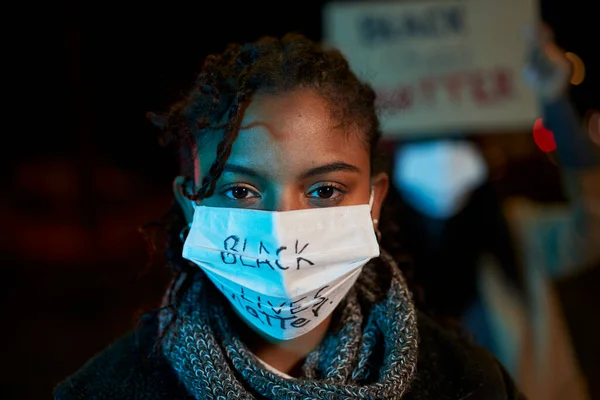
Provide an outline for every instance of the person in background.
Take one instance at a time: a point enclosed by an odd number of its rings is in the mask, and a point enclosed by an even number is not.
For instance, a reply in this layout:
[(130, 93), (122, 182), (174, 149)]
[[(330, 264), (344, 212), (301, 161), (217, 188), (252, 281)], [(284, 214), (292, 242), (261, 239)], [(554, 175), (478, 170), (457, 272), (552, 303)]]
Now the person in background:
[(543, 125), (554, 133), (557, 155), (571, 203), (559, 216), (546, 205), (539, 207), (522, 201), (502, 203), (494, 193), (485, 158), (475, 143), (458, 134), (443, 138), (432, 138), (399, 144), (395, 150), (392, 176), (393, 190), (389, 199), (396, 202), (395, 212), (404, 248), (413, 257), (415, 280), (422, 285), (426, 303), (437, 317), (458, 320), (479, 343), (494, 353), (515, 378), (529, 399), (586, 399), (587, 391), (550, 279), (559, 275), (568, 274), (600, 258), (600, 223), (599, 216), (600, 182), (598, 149), (582, 129), (580, 122), (567, 97), (570, 63), (553, 41), (549, 30), (545, 26), (538, 35), (529, 35), (531, 53), (525, 71), (525, 78), (538, 97), (543, 109)]
[[(519, 247), (526, 277), (529, 308), (529, 315), (522, 315), (523, 325), (527, 327), (528, 334), (523, 341), (520, 363), (521, 381), (525, 391), (537, 393), (539, 399), (567, 398), (572, 399), (585, 398), (585, 385), (591, 398), (596, 398), (600, 392), (595, 368), (581, 370), (580, 358), (576, 357), (570, 338), (571, 327), (567, 327), (563, 308), (556, 289), (556, 282), (576, 276), (596, 276), (595, 270), (600, 264), (600, 149), (568, 98), (568, 80), (571, 64), (564, 58), (564, 52), (553, 43), (551, 31), (545, 28), (539, 39), (545, 55), (549, 63), (545, 73), (557, 83), (544, 85), (544, 76), (530, 75), (531, 82), (536, 87), (543, 105), (543, 125), (552, 132), (556, 148), (550, 155), (560, 168), (564, 192), (568, 200), (566, 204), (538, 204), (527, 199), (518, 198), (507, 200), (504, 209)], [(579, 304), (579, 313), (592, 317), (599, 312), (584, 302)], [(587, 294), (588, 298), (599, 295), (597, 291)], [(587, 349), (583, 352), (590, 352), (594, 349)]]

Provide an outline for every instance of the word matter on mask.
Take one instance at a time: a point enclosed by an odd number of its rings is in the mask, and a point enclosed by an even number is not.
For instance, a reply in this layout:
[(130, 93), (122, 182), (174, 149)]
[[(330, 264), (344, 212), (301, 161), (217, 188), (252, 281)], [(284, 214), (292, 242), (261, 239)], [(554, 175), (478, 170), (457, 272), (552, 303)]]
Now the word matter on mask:
[[(287, 270), (291, 268), (298, 270), (304, 265), (315, 265), (312, 261), (301, 254), (308, 248), (309, 243), (302, 243), (298, 240), (291, 246), (282, 245), (276, 248), (267, 248), (263, 241), (258, 240), (256, 241), (248, 240), (248, 238), (241, 238), (235, 235), (229, 235), (223, 242), (223, 250), (220, 254), (223, 263), (229, 265), (239, 265), (251, 268), (269, 268), (272, 270)], [(292, 254), (293, 264), (282, 264), (282, 257)], [(243, 254), (248, 252), (254, 254), (258, 254), (259, 258), (244, 256)], [(253, 245), (254, 249), (250, 250)]]
[(331, 305), (333, 302), (325, 295), (330, 285), (323, 286), (319, 289), (311, 296), (305, 296), (292, 301), (287, 300), (279, 302), (274, 302), (262, 299), (260, 295), (252, 296), (245, 294), (244, 287), (240, 287), (237, 293), (221, 285), (221, 291), (230, 297), (230, 301), (236, 305), (238, 309), (245, 311), (246, 317), (252, 319), (260, 324), (273, 328), (284, 330), (304, 328), (314, 318), (318, 318), (320, 312), (324, 305)]

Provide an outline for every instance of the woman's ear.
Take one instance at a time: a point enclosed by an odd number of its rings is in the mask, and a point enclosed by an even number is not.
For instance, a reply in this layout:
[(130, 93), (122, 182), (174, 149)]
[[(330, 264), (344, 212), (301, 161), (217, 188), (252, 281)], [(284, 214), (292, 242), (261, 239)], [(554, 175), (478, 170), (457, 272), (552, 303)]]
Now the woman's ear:
[(188, 224), (192, 222), (194, 212), (193, 201), (187, 198), (184, 194), (186, 189), (185, 186), (186, 179), (182, 176), (177, 176), (173, 182), (173, 191), (175, 198), (180, 206), (182, 210)]
[(387, 195), (389, 188), (389, 178), (388, 173), (382, 172), (376, 175), (371, 179), (371, 183), (373, 194), (373, 204), (371, 208), (371, 215), (373, 220), (379, 220), (383, 203)]

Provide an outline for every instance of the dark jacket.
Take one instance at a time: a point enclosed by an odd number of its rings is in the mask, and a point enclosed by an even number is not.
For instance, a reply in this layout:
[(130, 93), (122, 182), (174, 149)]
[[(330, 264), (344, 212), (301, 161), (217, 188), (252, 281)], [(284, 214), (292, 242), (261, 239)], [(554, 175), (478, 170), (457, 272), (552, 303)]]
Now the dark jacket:
[[(78, 371), (57, 386), (54, 393), (55, 399), (61, 400), (80, 399), (118, 400), (131, 399), (151, 400), (156, 399), (190, 399), (184, 387), (180, 385), (174, 371), (160, 354), (150, 356), (156, 337), (156, 323), (147, 323), (126, 336), (92, 359)], [(462, 399), (477, 400), (523, 399), (506, 372), (492, 356), (480, 347), (470, 343), (443, 329), (426, 316), (419, 314), (418, 324), (420, 340), (417, 372), (409, 392), (404, 398), (410, 400), (433, 399), (437, 400)]]

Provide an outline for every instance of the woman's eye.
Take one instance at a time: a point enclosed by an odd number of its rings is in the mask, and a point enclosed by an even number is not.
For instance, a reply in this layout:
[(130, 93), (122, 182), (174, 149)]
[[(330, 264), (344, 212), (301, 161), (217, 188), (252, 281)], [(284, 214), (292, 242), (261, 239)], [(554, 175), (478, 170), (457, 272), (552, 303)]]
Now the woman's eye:
[(332, 185), (325, 185), (313, 190), (313, 191), (309, 192), (309, 197), (316, 199), (331, 200), (335, 199), (344, 194), (341, 190)]
[(231, 187), (224, 191), (223, 194), (230, 199), (237, 200), (241, 200), (248, 199), (256, 197), (261, 197), (257, 193), (246, 187), (242, 186), (234, 186), (236, 187)]

